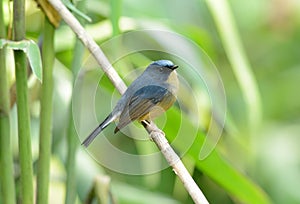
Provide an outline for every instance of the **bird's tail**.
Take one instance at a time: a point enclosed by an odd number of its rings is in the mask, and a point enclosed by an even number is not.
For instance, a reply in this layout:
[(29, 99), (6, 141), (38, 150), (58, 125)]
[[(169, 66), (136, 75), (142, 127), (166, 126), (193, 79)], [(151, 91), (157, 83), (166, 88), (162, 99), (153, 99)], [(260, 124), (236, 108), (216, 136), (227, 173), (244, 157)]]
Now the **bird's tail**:
[(82, 146), (83, 145), (86, 147), (90, 146), (89, 145), (101, 131), (107, 127), (115, 118), (112, 117), (112, 114), (110, 114), (94, 131), (82, 142)]

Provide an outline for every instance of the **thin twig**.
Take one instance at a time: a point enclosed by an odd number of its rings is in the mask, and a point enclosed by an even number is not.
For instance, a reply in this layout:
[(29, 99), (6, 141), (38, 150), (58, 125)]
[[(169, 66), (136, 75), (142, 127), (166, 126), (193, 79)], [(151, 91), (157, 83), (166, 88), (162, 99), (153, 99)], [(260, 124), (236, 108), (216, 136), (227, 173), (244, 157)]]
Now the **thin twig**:
[(126, 91), (126, 86), (125, 84), (106, 57), (103, 52), (97, 44), (92, 38), (86, 31), (84, 28), (74, 16), (64, 5), (60, 0), (49, 0), (50, 4), (56, 9), (63, 19), (70, 27), (76, 34), (77, 36), (88, 49), (95, 58), (103, 70), (107, 75), (119, 92), (122, 94)]
[(191, 176), (178, 156), (168, 142), (163, 131), (158, 128), (152, 121), (148, 122), (146, 121), (142, 121), (142, 123), (145, 128), (149, 134), (151, 138), (156, 144), (166, 159), (168, 163), (172, 166), (173, 170), (178, 177), (179, 177), (183, 184), (186, 189), (189, 193), (195, 203), (208, 203), (207, 199), (206, 198)]
[[(183, 164), (178, 156), (169, 144), (162, 130), (161, 130), (152, 122), (149, 123), (144, 120), (142, 123), (152, 139), (156, 144), (163, 154), (168, 162), (172, 167), (174, 171), (180, 179), (191, 196), (195, 203), (204, 204), (209, 203), (205, 197)], [(63, 19), (71, 28), (77, 35), (78, 37), (83, 43), (90, 51), (114, 85), (122, 95), (126, 89), (126, 85), (112, 66), (104, 54), (101, 49), (91, 37), (80, 24), (78, 21), (69, 11), (59, 0), (49, 0), (50, 4), (56, 9)]]

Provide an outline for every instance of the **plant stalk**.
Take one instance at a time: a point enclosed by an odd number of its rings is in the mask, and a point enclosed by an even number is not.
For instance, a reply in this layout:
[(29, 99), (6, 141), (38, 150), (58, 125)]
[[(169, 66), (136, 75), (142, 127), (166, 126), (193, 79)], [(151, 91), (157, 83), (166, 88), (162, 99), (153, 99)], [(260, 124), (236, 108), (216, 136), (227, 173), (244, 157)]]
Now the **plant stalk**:
[[(10, 126), (10, 108), (9, 103), (10, 105), (9, 91), (7, 78), (6, 63), (6, 54), (5, 49), (0, 49), (0, 166), (6, 168), (0, 168), (0, 174), (1, 196), (4, 203), (16, 203), (15, 196), (14, 174), (13, 165), (13, 159), (11, 143)], [(2, 0), (0, 0), (0, 39), (6, 37), (5, 27), (4, 23), (3, 4)]]
[(121, 14), (122, 0), (112, 0), (110, 1), (111, 11), (110, 18), (112, 26), (112, 35), (113, 37), (118, 35), (120, 34), (119, 21)]
[(50, 172), (51, 147), (52, 135), (52, 127), (53, 87), (53, 76), (54, 52), (54, 33), (55, 29), (54, 28), (47, 18), (45, 18), (44, 27), (44, 36), (42, 50), (43, 74), (43, 81), (41, 94), (42, 94), (41, 102), (40, 119), (40, 128), (39, 155), (37, 177), (37, 204), (44, 204), (48, 203), (49, 180)]
[[(65, 203), (67, 204), (71, 204), (75, 203), (76, 199), (76, 182), (77, 174), (75, 166), (76, 166), (76, 154), (78, 146), (78, 139), (74, 124), (73, 118), (72, 105), (72, 100), (70, 105), (69, 112), (69, 118), (67, 136), (67, 141), (68, 149), (66, 167), (67, 174), (66, 185), (66, 194)], [(72, 63), (72, 70), (73, 78), (74, 82), (80, 69), (84, 52), (84, 46), (79, 39), (76, 39), (74, 50), (74, 55)], [(85, 8), (85, 1), (80, 1), (77, 5), (78, 9), (84, 12)], [(82, 24), (84, 24), (84, 20), (80, 17), (79, 20)]]
[[(21, 198), (23, 204), (32, 204), (34, 200), (33, 197), (33, 184), (32, 157), (31, 148), (30, 125), (30, 119), (28, 101), (27, 73), (27, 61), (26, 56), (24, 52), (19, 50), (14, 51), (15, 63), (16, 87), (17, 108), (18, 122), (19, 151), (20, 166), (21, 180)], [(13, 40), (18, 41), (25, 39), (25, 0), (13, 0), (13, 23), (14, 33)]]

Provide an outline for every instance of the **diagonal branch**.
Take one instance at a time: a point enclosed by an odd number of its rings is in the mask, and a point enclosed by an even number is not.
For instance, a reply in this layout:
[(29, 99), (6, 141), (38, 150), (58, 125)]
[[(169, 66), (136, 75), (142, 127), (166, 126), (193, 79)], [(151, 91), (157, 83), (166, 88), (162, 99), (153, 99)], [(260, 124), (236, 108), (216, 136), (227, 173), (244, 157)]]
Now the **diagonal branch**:
[[(181, 161), (179, 157), (172, 148), (165, 137), (164, 132), (157, 127), (153, 122), (142, 121), (143, 125), (149, 134), (151, 138), (156, 144), (168, 162), (182, 182), (184, 186), (196, 204), (206, 204), (209, 203)], [(56, 9), (63, 19), (71, 28), (77, 35), (78, 37), (89, 50), (95, 58), (103, 70), (120, 93), (123, 94), (126, 89), (126, 85), (112, 66), (105, 55), (101, 49), (92, 38), (85, 30), (78, 21), (64, 5), (60, 0), (48, 0), (52, 6)]]
[(126, 86), (125, 84), (106, 57), (103, 52), (97, 44), (92, 38), (86, 31), (82, 25), (79, 22), (73, 15), (64, 5), (60, 0), (48, 0), (50, 4), (54, 7), (64, 20), (76, 34), (77, 36), (82, 42), (89, 50), (103, 70), (120, 93), (123, 94), (126, 90)]

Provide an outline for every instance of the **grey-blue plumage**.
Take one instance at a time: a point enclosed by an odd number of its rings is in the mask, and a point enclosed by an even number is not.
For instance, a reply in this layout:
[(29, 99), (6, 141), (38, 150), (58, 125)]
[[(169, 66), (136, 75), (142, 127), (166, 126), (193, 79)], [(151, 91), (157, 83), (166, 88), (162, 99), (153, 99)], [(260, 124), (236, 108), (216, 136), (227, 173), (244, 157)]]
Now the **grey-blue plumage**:
[(158, 116), (171, 107), (176, 100), (176, 95), (178, 87), (178, 81), (177, 74), (175, 70), (178, 66), (173, 64), (170, 60), (158, 60), (150, 64), (146, 69), (128, 88), (117, 103), (113, 110), (105, 120), (84, 140), (82, 144), (87, 147), (102, 130), (115, 120), (119, 120), (116, 128), (115, 133), (130, 123), (135, 120), (139, 120), (139, 121), (152, 119)]

